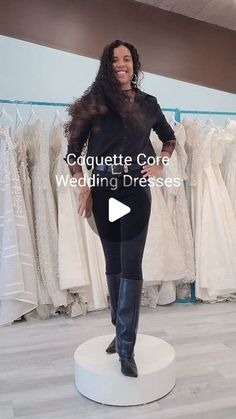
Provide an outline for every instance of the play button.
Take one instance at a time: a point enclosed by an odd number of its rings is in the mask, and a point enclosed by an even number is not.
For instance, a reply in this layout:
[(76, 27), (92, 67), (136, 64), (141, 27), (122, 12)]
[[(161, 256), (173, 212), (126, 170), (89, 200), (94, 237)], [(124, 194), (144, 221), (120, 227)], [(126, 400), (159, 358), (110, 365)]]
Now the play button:
[(131, 208), (128, 206), (122, 203), (116, 199), (114, 198), (110, 198), (109, 201), (109, 208), (108, 213), (109, 221), (112, 222), (113, 222), (119, 219), (127, 214), (131, 211)]
[(101, 239), (111, 242), (118, 242), (118, 243), (130, 240), (139, 235), (147, 227), (149, 219), (151, 199), (150, 187), (133, 186), (123, 187), (121, 178), (119, 181), (118, 187), (113, 189), (106, 186), (98, 186), (91, 188), (92, 198), (92, 216), (87, 218), (88, 223), (95, 233), (99, 235)]

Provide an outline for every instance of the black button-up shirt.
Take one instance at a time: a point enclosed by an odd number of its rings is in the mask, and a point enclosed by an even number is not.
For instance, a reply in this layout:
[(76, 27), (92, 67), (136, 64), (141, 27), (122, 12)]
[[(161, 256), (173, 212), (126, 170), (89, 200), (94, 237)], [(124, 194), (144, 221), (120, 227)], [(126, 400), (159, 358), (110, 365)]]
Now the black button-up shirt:
[[(120, 155), (124, 157), (129, 156), (132, 158), (132, 162), (136, 162), (137, 154), (144, 153), (146, 157), (151, 156), (156, 156), (149, 137), (152, 128), (157, 133), (159, 138), (163, 143), (162, 151), (166, 151), (171, 155), (175, 147), (176, 138), (172, 129), (161, 110), (156, 98), (148, 94), (137, 89), (134, 100), (138, 102), (144, 116), (142, 125), (131, 123), (132, 122), (125, 123), (121, 116), (109, 107), (107, 112), (99, 117), (100, 129), (96, 130), (94, 126), (94, 119), (91, 120), (82, 131), (79, 137), (74, 140), (69, 141), (66, 159), (71, 152), (76, 156), (76, 158), (80, 156), (84, 145), (88, 141), (86, 157), (90, 156), (97, 157), (101, 157)], [(69, 158), (70, 162), (75, 159)], [(87, 165), (88, 169), (92, 168)]]

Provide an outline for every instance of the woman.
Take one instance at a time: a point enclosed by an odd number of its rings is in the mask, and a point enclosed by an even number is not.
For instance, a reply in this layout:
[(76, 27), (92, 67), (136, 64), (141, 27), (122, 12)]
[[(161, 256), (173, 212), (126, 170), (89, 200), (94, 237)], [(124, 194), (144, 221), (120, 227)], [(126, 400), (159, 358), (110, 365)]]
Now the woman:
[[(143, 279), (142, 274), (142, 259), (148, 228), (151, 204), (150, 187), (148, 183), (148, 178), (161, 176), (163, 168), (163, 162), (160, 158), (159, 164), (146, 164), (145, 156), (141, 166), (138, 155), (157, 157), (149, 139), (150, 130), (154, 129), (163, 143), (161, 157), (166, 156), (170, 157), (175, 147), (175, 137), (172, 129), (167, 122), (155, 97), (140, 91), (137, 86), (140, 69), (139, 55), (135, 47), (128, 43), (117, 40), (104, 48), (99, 70), (93, 85), (69, 108), (69, 113), (72, 117), (66, 128), (66, 132), (69, 138), (68, 151), (66, 159), (70, 166), (71, 173), (78, 179), (84, 176), (77, 159), (81, 154), (84, 145), (88, 139), (88, 145), (86, 157), (103, 158), (107, 156), (115, 156), (130, 157), (131, 164), (96, 164), (91, 173), (107, 179), (116, 178), (118, 186), (115, 190), (108, 185), (84, 186), (80, 187), (79, 214), (89, 217), (93, 213), (97, 228), (103, 248), (106, 265), (106, 274), (111, 306), (111, 320), (116, 329), (116, 336), (107, 349), (107, 353), (118, 352), (122, 373), (127, 376), (138, 377), (137, 367), (134, 358), (134, 347), (136, 339)], [(108, 200), (113, 197), (131, 208), (130, 213), (114, 222), (109, 222), (108, 211)], [(132, 183), (126, 186), (124, 180), (127, 174), (133, 179), (142, 179), (143, 183)], [(87, 164), (87, 169), (92, 167)]]

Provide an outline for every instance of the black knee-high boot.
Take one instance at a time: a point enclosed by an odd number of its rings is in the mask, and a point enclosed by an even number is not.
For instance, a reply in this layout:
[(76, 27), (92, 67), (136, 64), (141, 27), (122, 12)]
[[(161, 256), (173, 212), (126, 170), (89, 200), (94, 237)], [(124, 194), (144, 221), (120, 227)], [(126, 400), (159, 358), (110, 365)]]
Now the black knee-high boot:
[[(119, 295), (120, 283), (121, 273), (118, 274), (106, 275), (107, 279), (108, 290), (109, 292), (111, 311), (111, 320), (113, 325), (116, 326), (116, 318), (117, 310)], [(110, 354), (116, 352), (116, 338), (114, 338), (105, 351)]]
[(137, 377), (138, 375), (137, 367), (134, 358), (134, 347), (136, 340), (139, 318), (140, 306), (143, 280), (136, 280), (124, 278), (121, 278), (119, 298), (116, 322), (116, 347), (121, 364), (121, 371), (124, 375), (132, 377)]

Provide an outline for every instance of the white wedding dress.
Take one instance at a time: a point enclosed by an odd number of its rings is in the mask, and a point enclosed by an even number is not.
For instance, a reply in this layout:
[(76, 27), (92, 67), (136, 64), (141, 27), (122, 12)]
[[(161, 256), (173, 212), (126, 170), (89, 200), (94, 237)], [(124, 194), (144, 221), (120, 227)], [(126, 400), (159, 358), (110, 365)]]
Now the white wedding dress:
[[(144, 295), (143, 303), (152, 306), (169, 304), (175, 301), (176, 297), (176, 281), (182, 280), (187, 277), (187, 272), (182, 251), (172, 222), (171, 215), (164, 198), (162, 188), (156, 186), (150, 187), (152, 199), (151, 212), (147, 237), (143, 259)], [(158, 156), (161, 150), (162, 144), (154, 134), (152, 144)]]
[(164, 169), (164, 178), (179, 178), (181, 183), (180, 186), (173, 186), (168, 187), (164, 185), (163, 189), (165, 200), (169, 209), (173, 223), (184, 258), (187, 274), (180, 282), (183, 283), (191, 283), (195, 281), (194, 247), (190, 221), (185, 191), (184, 181), (187, 179), (186, 171), (187, 159), (187, 155), (185, 149), (186, 134), (183, 125), (177, 122), (174, 129), (176, 140), (176, 146), (168, 165)]
[(53, 191), (57, 205), (58, 219), (58, 230), (59, 234), (58, 243), (59, 271), (59, 279), (61, 289), (68, 289), (72, 292), (78, 293), (82, 305), (84, 305), (83, 312), (107, 307), (106, 288), (104, 258), (99, 237), (92, 230), (88, 223), (88, 220), (81, 217), (78, 213), (78, 187), (71, 187), (68, 183), (66, 187), (62, 182), (59, 187), (56, 179), (62, 176), (66, 180), (71, 178), (69, 167), (63, 158), (66, 154), (67, 146), (67, 141), (64, 135), (63, 121), (60, 121), (57, 125), (52, 126), (50, 136), (50, 146), (51, 178)]
[[(105, 259), (100, 239), (98, 233), (96, 229), (95, 223), (93, 215), (91, 215), (92, 218), (89, 223), (87, 219), (81, 219), (82, 229), (86, 244), (87, 254), (87, 261), (91, 286), (88, 291), (90, 298), (89, 297), (88, 311), (106, 308), (108, 305), (107, 297), (108, 293), (105, 272)], [(91, 228), (90, 223), (93, 223), (94, 228)]]
[[(88, 311), (105, 308), (108, 306), (108, 302), (107, 298), (108, 294), (106, 278), (105, 273), (105, 258), (100, 238), (98, 233), (93, 214), (92, 213), (90, 219), (84, 218), (80, 218), (80, 223), (81, 233), (85, 241), (85, 245), (87, 253), (87, 264), (89, 272), (90, 283), (91, 285), (88, 291), (90, 296), (89, 300), (90, 302), (88, 306)], [(82, 167), (85, 178), (91, 177), (91, 171), (87, 171), (86, 164)], [(79, 200), (79, 192), (78, 187), (75, 191), (76, 197), (76, 202), (80, 201)]]
[(43, 282), (52, 301), (54, 308), (61, 306), (66, 306), (73, 301), (73, 297), (68, 295), (66, 291), (60, 289), (59, 283), (58, 260), (58, 238), (56, 210), (51, 185), (49, 178), (49, 156), (44, 127), (43, 122), (38, 118), (34, 124), (25, 126), (23, 131), (24, 139), (27, 145), (29, 170), (32, 186), (33, 205), (35, 226), (37, 247), (38, 251), (40, 268)]
[(225, 129), (224, 142), (226, 144), (225, 149), (223, 160), (220, 167), (221, 167), (222, 174), (229, 194), (233, 207), (235, 215), (236, 217), (236, 121), (231, 120)]
[(10, 128), (5, 126), (0, 126), (0, 227), (0, 324), (10, 323), (37, 307), (37, 279), (34, 260), (34, 255), (30, 229), (28, 221), (24, 198), (17, 166), (16, 147), (10, 136)]
[(63, 160), (66, 150), (66, 140), (63, 134), (63, 122), (51, 127), (50, 137), (51, 173), (51, 179), (53, 191), (57, 205), (58, 227), (58, 249), (59, 271), (59, 278), (60, 288), (76, 292), (79, 287), (90, 286), (89, 280), (84, 240), (80, 228), (80, 221), (77, 209), (74, 188), (68, 185), (56, 183), (63, 179), (68, 181), (70, 174), (67, 163)]
[[(33, 202), (31, 184), (31, 180), (29, 175), (28, 166), (28, 159), (27, 161), (28, 152), (27, 145), (23, 135), (23, 127), (22, 122), (18, 127), (15, 133), (15, 139), (17, 158), (17, 165), (21, 183), (27, 215), (30, 231), (34, 253), (34, 259), (36, 272), (37, 282), (38, 306), (36, 310), (40, 318), (45, 319), (49, 317), (51, 313), (52, 300), (49, 295), (46, 287), (42, 279), (39, 261), (37, 245), (34, 219), (33, 208)], [(30, 316), (26, 316), (27, 318)]]
[(196, 270), (196, 296), (202, 300), (211, 301), (216, 301), (227, 295), (236, 291), (236, 221), (231, 203), (219, 166), (222, 160), (222, 147), (224, 147), (222, 133), (217, 129), (205, 126), (199, 121), (191, 121), (184, 119), (183, 123), (186, 128), (187, 138), (186, 142), (189, 156), (189, 164), (187, 168), (190, 180), (189, 187), (191, 217), (195, 246)]

